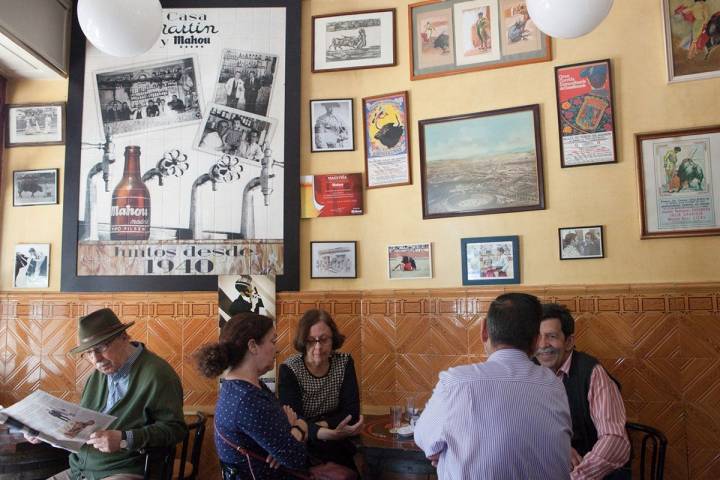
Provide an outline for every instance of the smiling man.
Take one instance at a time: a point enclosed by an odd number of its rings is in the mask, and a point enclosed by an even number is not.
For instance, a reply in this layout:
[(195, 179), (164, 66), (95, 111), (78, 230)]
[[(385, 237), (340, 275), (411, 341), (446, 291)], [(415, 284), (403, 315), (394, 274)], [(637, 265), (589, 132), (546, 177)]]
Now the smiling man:
[(571, 460), (572, 466), (571, 479), (611, 479), (616, 480), (630, 478), (629, 473), (620, 468), (628, 461), (630, 446), (625, 429), (626, 413), (618, 386), (593, 356), (575, 350), (574, 319), (566, 307), (556, 304), (544, 304), (536, 357), (540, 364), (551, 369), (557, 376), (562, 378), (568, 396), (573, 428)]
[(144, 456), (138, 452), (141, 448), (171, 446), (181, 442), (187, 431), (183, 413), (183, 395), (180, 379), (167, 362), (146, 349), (142, 343), (131, 341), (126, 331), (134, 322), (122, 323), (111, 309), (104, 308), (79, 319), (78, 340), (79, 346), (70, 351), (74, 354), (81, 354), (95, 369), (86, 382), (80, 403), (82, 407), (117, 417), (108, 430), (96, 431), (79, 453), (70, 455), (70, 469), (53, 476), (51, 480), (90, 479), (127, 480), (143, 478)]

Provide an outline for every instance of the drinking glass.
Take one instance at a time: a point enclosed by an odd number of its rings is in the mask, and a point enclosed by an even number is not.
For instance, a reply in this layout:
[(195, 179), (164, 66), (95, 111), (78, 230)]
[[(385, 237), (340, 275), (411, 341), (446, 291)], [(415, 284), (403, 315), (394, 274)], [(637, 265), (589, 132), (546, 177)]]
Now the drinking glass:
[(390, 413), (391, 417), (392, 427), (394, 429), (401, 427), (402, 423), (403, 411), (403, 407), (399, 405), (395, 405), (390, 407)]

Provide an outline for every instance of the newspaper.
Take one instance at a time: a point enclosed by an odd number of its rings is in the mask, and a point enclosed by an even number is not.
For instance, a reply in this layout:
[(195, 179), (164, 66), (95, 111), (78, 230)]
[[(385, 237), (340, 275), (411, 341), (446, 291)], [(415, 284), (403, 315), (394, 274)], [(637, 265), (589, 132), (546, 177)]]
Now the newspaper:
[(37, 390), (21, 401), (5, 409), (0, 409), (0, 423), (5, 423), (13, 428), (20, 429), (54, 446), (74, 452), (79, 452), (80, 448), (86, 443), (92, 433), (100, 430), (104, 430), (117, 418), (81, 407), (79, 405), (64, 401), (41, 390)]

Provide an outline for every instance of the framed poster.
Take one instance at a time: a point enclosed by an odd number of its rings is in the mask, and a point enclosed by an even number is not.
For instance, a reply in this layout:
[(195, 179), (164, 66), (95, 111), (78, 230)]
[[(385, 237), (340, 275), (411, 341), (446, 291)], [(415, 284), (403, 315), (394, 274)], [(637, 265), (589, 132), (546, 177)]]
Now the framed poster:
[(432, 278), (432, 264), (431, 243), (426, 243), (406, 244), (388, 245), (387, 252), (388, 277), (391, 279), (411, 279)]
[(666, 61), (669, 82), (676, 82), (711, 78), (720, 76), (720, 4), (715, 0), (662, 0), (665, 40)]
[(337, 174), (306, 176), (301, 177), (301, 218), (310, 218), (336, 216), (363, 215), (363, 186), (361, 173), (352, 173), (350, 174)]
[(408, 5), (408, 12), (411, 80), (415, 80), (481, 70), (548, 61), (552, 58), (551, 39), (537, 28), (528, 14), (525, 0), (427, 0)]
[(555, 67), (555, 78), (562, 167), (582, 166), (617, 162), (616, 151), (612, 80), (610, 60), (586, 62), (572, 65)]
[(21, 206), (58, 204), (58, 169), (43, 169), (41, 170), (26, 170), (22, 171), (18, 170), (13, 172), (13, 206)]
[(462, 285), (513, 284), (520, 284), (519, 253), (519, 236), (497, 236), (495, 237), (478, 237), (461, 239), (462, 275)]
[(720, 235), (720, 125), (708, 127), (660, 132), (636, 134), (636, 139), (641, 216), (641, 238), (652, 238)]
[(65, 103), (52, 103), (50, 104), (39, 104), (7, 105), (7, 118), (6, 147), (27, 146), (57, 145), (65, 143)]
[(310, 100), (311, 130), (311, 152), (353, 151), (355, 147), (354, 138), (354, 116), (353, 99), (338, 99)]
[(366, 175), (366, 187), (372, 188), (412, 184), (410, 167), (409, 114), (408, 91), (394, 93), (363, 98), (363, 120)]
[(76, 127), (67, 133), (63, 239), (62, 291), (192, 291), (217, 289), (217, 275), (277, 275), (278, 290), (299, 289), (299, 204), (292, 200), (299, 194), (299, 104), (291, 99), (299, 98), (299, 3), (287, 0), (214, 0), (198, 3), (175, 0), (163, 0), (163, 30), (157, 42), (147, 53), (126, 59), (105, 55), (86, 42), (77, 22), (73, 23), (68, 119)]
[(50, 244), (17, 244), (15, 251), (15, 258), (13, 284), (14, 288), (47, 288), (49, 285)]
[(357, 278), (357, 268), (356, 245), (356, 241), (346, 241), (326, 242), (316, 241), (311, 243), (311, 278)]
[(312, 16), (312, 72), (316, 73), (343, 70), (392, 66), (396, 64), (395, 9), (383, 9)]
[(500, 213), (544, 209), (544, 190), (539, 110), (539, 105), (525, 106), (419, 121), (423, 212), (423, 218), (433, 218)]
[(585, 226), (581, 227), (567, 227), (558, 229), (559, 242), (560, 260), (590, 259), (593, 258), (604, 258), (604, 238), (602, 226)]

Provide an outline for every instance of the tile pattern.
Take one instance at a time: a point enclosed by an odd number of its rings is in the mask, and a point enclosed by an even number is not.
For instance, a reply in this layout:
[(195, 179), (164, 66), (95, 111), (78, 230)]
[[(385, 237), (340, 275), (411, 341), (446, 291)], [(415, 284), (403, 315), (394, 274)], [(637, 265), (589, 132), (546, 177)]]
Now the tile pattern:
[[(577, 347), (598, 357), (606, 368), (621, 382), (629, 419), (660, 428), (669, 438), (666, 479), (720, 479), (720, 365), (720, 284), (654, 285), (571, 286), (524, 289), (546, 300), (566, 304), (576, 316)], [(445, 289), (412, 291), (320, 292), (281, 293), (278, 298), (279, 363), (295, 352), (292, 343), (301, 315), (311, 307), (329, 310), (347, 338), (342, 349), (354, 355), (364, 408), (380, 411), (413, 395), (421, 406), (431, 394), (439, 372), (455, 365), (486, 360), (480, 329), (489, 304), (503, 289)], [(77, 317), (105, 306), (113, 308), (124, 321), (135, 321), (129, 333), (171, 363), (183, 380), (186, 405), (212, 410), (217, 394), (217, 381), (202, 378), (192, 367), (192, 355), (202, 344), (217, 339), (215, 293), (173, 293), (153, 294), (0, 294), (0, 404), (7, 405), (39, 388), (76, 402), (91, 366), (65, 353), (75, 345)], [(217, 463), (211, 440), (202, 459), (206, 474), (215, 469)]]

